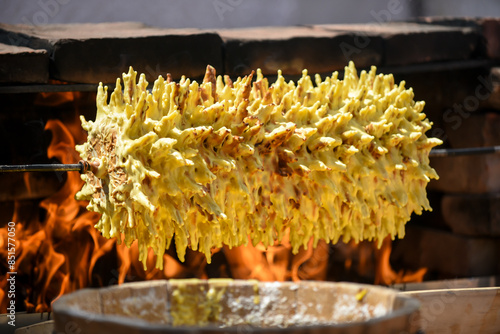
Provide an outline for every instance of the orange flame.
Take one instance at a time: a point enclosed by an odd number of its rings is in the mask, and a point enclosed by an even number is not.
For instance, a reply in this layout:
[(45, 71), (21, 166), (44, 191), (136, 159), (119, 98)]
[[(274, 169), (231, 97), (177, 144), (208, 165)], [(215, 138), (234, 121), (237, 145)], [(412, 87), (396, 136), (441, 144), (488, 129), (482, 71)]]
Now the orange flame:
[(390, 264), (390, 256), (392, 248), (392, 242), (390, 237), (386, 237), (380, 249), (376, 251), (376, 256), (377, 262), (375, 278), (375, 284), (389, 285), (399, 283), (422, 282), (425, 274), (427, 273), (427, 268), (421, 268), (414, 272), (410, 272), (406, 273), (402, 270), (396, 273), (392, 268)]
[[(56, 172), (57, 179), (65, 183), (61, 189), (41, 202), (39, 206), (42, 210), (31, 210), (32, 202), (16, 201), (12, 221), (16, 223), (16, 257), (17, 281), (28, 280), (27, 285), (15, 292), (26, 297), (25, 303), (27, 310), (40, 312), (50, 310), (50, 302), (62, 294), (91, 285), (91, 273), (96, 260), (112, 248), (114, 241), (104, 239), (93, 227), (98, 218), (98, 214), (85, 210), (86, 203), (77, 201), (74, 197), (76, 192), (81, 188), (83, 182), (77, 172), (68, 172), (65, 180), (63, 172)], [(75, 137), (82, 137), (76, 130), (72, 134), (60, 120), (49, 120), (44, 128), (52, 133), (52, 140), (47, 153), (49, 158), (53, 158), (65, 163), (75, 163), (80, 159), (75, 149)], [(51, 106), (74, 99), (72, 93), (57, 94), (53, 102), (47, 104)], [(1, 299), (0, 310), (6, 310), (5, 281), (6, 275), (2, 275), (0, 284), (2, 289), (0, 293)], [(1, 243), (7, 243), (7, 228), (0, 229)], [(38, 221), (41, 212), (46, 217)], [(29, 176), (25, 176), (26, 185), (28, 185)], [(6, 258), (6, 254), (0, 253), (0, 258)], [(26, 210), (33, 214), (28, 216)], [(2, 247), (1, 253), (7, 248)]]

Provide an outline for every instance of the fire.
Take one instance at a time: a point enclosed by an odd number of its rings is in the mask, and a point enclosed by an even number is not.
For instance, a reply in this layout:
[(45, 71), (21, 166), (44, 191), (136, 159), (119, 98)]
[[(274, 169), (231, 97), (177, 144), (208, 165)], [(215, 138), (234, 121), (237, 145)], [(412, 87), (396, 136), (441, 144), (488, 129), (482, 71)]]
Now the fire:
[[(103, 286), (130, 281), (158, 279), (195, 277), (199, 278), (226, 277), (266, 281), (305, 280), (327, 280), (333, 247), (322, 241), (315, 247), (309, 242), (307, 249), (301, 248), (298, 254), (293, 256), (290, 243), (286, 239), (280, 244), (266, 249), (261, 245), (229, 248), (213, 249), (212, 264), (208, 265), (204, 254), (188, 250), (184, 264), (179, 261), (173, 246), (164, 256), (164, 270), (150, 269), (144, 272), (143, 265), (138, 260), (139, 251), (136, 242), (130, 248), (103, 237), (94, 227), (99, 218), (98, 214), (86, 210), (86, 203), (75, 199), (75, 194), (82, 186), (83, 182), (77, 172), (55, 174), (63, 185), (59, 190), (39, 203), (35, 200), (20, 200), (16, 202), (12, 222), (16, 222), (16, 264), (18, 288), (17, 293), (17, 304), (22, 305), (23, 298), (27, 310), (39, 312), (49, 311), (51, 302), (61, 295), (81, 288)], [(67, 164), (78, 162), (79, 156), (73, 147), (86, 139), (80, 125), (79, 116), (81, 111), (76, 102), (80, 97), (79, 93), (40, 94), (37, 104), (49, 107), (67, 103), (75, 106), (74, 113), (68, 113), (63, 122), (59, 120), (49, 120), (44, 128), (52, 133), (52, 140), (47, 153), (49, 157)], [(391, 242), (387, 238), (379, 251), (373, 244), (348, 245), (361, 253), (358, 270), (361, 272), (372, 265), (376, 268), (375, 284), (390, 284), (398, 282), (421, 281), (426, 271), (422, 269), (414, 273), (395, 272), (390, 265)], [(7, 307), (6, 289), (7, 269), (3, 267), (0, 276), (0, 312), (5, 312)], [(7, 262), (7, 225), (0, 228), (0, 265), (5, 266)], [(154, 268), (156, 257), (151, 251), (148, 256), (148, 268)], [(351, 266), (350, 257), (346, 256), (345, 267)], [(31, 184), (28, 173), (25, 178), (27, 188)], [(370, 262), (374, 254), (376, 264)]]
[(285, 237), (281, 244), (266, 249), (260, 244), (255, 247), (251, 245), (237, 247), (230, 249), (225, 245), (224, 252), (228, 261), (234, 278), (243, 279), (256, 279), (260, 281), (283, 281), (290, 280), (297, 281), (305, 279), (314, 280), (325, 280), (328, 267), (328, 262), (329, 246), (324, 242), (320, 242), (316, 248), (312, 248), (312, 238), (307, 249), (301, 248), (298, 254), (293, 255), (291, 245)]
[(392, 268), (389, 260), (392, 248), (392, 242), (390, 238), (386, 236), (380, 249), (376, 251), (376, 257), (377, 261), (375, 278), (375, 284), (389, 285), (397, 283), (422, 282), (425, 274), (427, 273), (427, 268), (421, 268), (414, 272), (410, 272), (406, 273), (402, 270), (396, 273)]
[[(38, 221), (38, 214), (27, 219), (21, 215), (23, 206), (21, 202), (16, 203), (16, 211), (12, 219), (16, 224), (16, 263), (18, 275), (18, 279), (25, 276), (29, 277), (30, 282), (26, 286), (26, 306), (28, 310), (40, 312), (49, 310), (51, 301), (64, 293), (88, 286), (90, 282), (88, 275), (91, 270), (89, 258), (90, 252), (98, 250), (100, 245), (106, 242), (105, 238), (100, 238), (92, 226), (94, 221), (98, 219), (97, 215), (86, 211), (83, 203), (77, 202), (74, 198), (74, 193), (83, 185), (77, 173), (68, 173), (66, 182), (60, 190), (40, 203), (40, 207), (45, 214), (45, 220)], [(60, 121), (52, 120), (46, 124), (46, 130), (50, 130), (53, 135), (52, 141), (48, 151), (49, 158), (55, 158), (64, 163), (74, 163), (79, 159), (74, 149), (74, 140), (72, 135)], [(2, 308), (5, 302), (5, 298), (2, 298)], [(58, 175), (63, 181), (63, 174)]]

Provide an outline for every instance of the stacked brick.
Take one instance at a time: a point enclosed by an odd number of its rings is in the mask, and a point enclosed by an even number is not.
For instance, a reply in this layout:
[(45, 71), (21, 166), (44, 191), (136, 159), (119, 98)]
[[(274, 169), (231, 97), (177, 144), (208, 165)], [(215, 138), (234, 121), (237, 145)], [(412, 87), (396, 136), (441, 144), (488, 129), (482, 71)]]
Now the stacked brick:
[[(248, 74), (252, 70), (260, 67), (265, 75), (275, 75), (279, 68), (285, 75), (300, 76), (305, 67), (312, 73), (329, 74), (333, 71), (342, 70), (349, 60), (353, 60), (358, 68), (368, 68), (372, 65), (384, 67), (418, 64), (430, 62), (470, 60), (481, 44), (482, 35), (472, 27), (448, 27), (435, 25), (399, 22), (359, 25), (326, 25), (287, 27), (265, 27), (210, 31), (195, 29), (166, 29), (149, 27), (139, 23), (119, 23), (52, 25), (37, 26), (0, 24), (0, 43), (18, 47), (30, 48), (33, 54), (44, 53), (46, 57), (38, 59), (40, 75), (37, 80), (20, 77), (9, 82), (47, 82), (48, 78), (77, 83), (111, 83), (131, 66), (139, 72), (145, 73), (151, 82), (160, 74), (171, 73), (174, 80), (183, 75), (192, 78), (202, 77), (207, 64), (214, 66), (218, 73), (236, 76)], [(0, 49), (2, 60), (7, 64), (6, 55), (20, 51)], [(10, 65), (11, 71), (20, 71), (23, 67), (18, 64), (17, 69)], [(34, 69), (25, 67), (26, 75)]]

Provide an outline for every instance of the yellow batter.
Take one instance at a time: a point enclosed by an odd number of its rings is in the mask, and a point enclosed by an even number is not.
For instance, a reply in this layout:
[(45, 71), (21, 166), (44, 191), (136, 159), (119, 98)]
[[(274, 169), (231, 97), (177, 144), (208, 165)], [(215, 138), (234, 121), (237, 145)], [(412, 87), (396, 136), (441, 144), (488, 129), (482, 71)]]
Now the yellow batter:
[(315, 246), (320, 239), (336, 243), (341, 236), (344, 241), (377, 240), (380, 244), (387, 235), (403, 237), (405, 224), (413, 212), (421, 215), (422, 209), (430, 210), (425, 188), (427, 183), (438, 176), (429, 165), (428, 155), (431, 148), (441, 143), (439, 139), (426, 137), (425, 133), (432, 126), (423, 112), (424, 102), (414, 102), (412, 89), (406, 89), (404, 81), (396, 86), (392, 75), (376, 74), (376, 67), (358, 74), (353, 63), (349, 63), (342, 81), (337, 78), (337, 72), (323, 80), (318, 75), (313, 80), (305, 70), (299, 82), (286, 82), (281, 73), (271, 86), (258, 69), (255, 80), (252, 75), (232, 81), (227, 77), (215, 77), (215, 71), (209, 65), (203, 84), (183, 78), (177, 83), (159, 76), (149, 93), (144, 74), (138, 80), (132, 68), (123, 77), (123, 88), (119, 79), (108, 103), (107, 87), (98, 86), (96, 121), (86, 121), (82, 116), (82, 126), (88, 133), (88, 142), (76, 147), (83, 159), (100, 165), (98, 172), (82, 175), (85, 184), (76, 198), (89, 200), (88, 209), (103, 214), (96, 226), (105, 237), (129, 244), (138, 239), (141, 260), (145, 266), (148, 247), (157, 254), (156, 267), (162, 268), (164, 252), (174, 238), (179, 259), (184, 260), (186, 247), (203, 252), (210, 263), (212, 248), (225, 244), (231, 247), (260, 242), (268, 246), (280, 241), (287, 230), (295, 253), (313, 237)]

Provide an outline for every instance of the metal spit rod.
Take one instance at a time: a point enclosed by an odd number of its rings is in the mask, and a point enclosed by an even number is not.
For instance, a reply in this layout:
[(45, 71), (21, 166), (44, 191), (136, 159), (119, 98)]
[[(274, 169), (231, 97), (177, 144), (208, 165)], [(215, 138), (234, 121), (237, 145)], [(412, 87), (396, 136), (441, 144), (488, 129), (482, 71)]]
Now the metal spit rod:
[(496, 153), (500, 152), (500, 146), (492, 146), (488, 147), (482, 147), (468, 148), (446, 149), (432, 149), (429, 154), (429, 157), (444, 157), (453, 156), (472, 155), (489, 154)]
[(82, 160), (75, 164), (36, 164), (14, 165), (0, 165), (0, 173), (5, 172), (44, 172), (67, 171), (77, 171), (81, 173), (85, 173), (91, 170), (92, 166), (89, 162)]
[[(15, 165), (0, 165), (0, 173), (5, 172), (43, 172), (66, 171), (77, 171), (81, 173), (86, 173), (87, 171), (91, 171), (93, 166), (87, 161), (82, 160), (76, 164), (37, 164)], [(447, 157), (452, 156), (475, 155), (499, 153), (500, 151), (500, 146), (492, 146), (488, 147), (465, 148), (451, 149), (432, 149), (429, 154), (429, 157)]]

